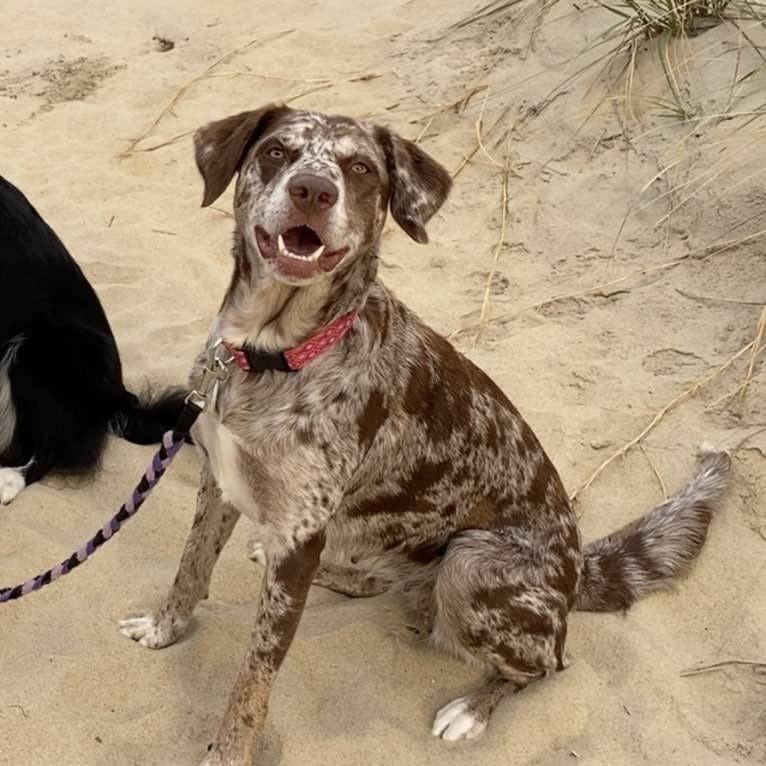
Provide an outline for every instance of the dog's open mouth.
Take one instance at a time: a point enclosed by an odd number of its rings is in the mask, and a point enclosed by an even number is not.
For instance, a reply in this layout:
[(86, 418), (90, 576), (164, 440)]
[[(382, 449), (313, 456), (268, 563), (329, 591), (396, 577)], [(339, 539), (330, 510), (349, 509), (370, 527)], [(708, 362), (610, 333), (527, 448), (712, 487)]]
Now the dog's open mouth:
[(275, 237), (270, 235), (260, 226), (255, 227), (256, 240), (262, 256), (267, 260), (275, 260), (281, 274), (301, 278), (308, 278), (320, 272), (329, 272), (336, 266), (348, 249), (344, 248), (333, 251), (328, 251), (320, 236), (310, 227), (306, 225), (290, 227)]

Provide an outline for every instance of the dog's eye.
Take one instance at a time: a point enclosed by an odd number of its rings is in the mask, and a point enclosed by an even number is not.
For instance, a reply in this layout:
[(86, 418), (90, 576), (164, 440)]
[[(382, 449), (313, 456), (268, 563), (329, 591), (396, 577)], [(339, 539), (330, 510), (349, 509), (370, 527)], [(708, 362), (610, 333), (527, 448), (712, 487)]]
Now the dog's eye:
[(370, 172), (369, 167), (365, 163), (359, 162), (355, 162), (352, 166), (352, 172), (359, 174), (365, 174)]
[(267, 149), (267, 156), (272, 159), (279, 160), (284, 158), (285, 156), (284, 150), (279, 147), (275, 146)]

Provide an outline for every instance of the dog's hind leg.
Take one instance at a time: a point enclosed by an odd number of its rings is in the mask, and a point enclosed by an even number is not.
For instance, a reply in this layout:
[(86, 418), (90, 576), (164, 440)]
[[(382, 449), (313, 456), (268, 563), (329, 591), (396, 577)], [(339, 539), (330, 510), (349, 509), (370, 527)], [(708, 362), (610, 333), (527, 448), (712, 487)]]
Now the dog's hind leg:
[[(370, 575), (353, 567), (322, 563), (317, 570), (312, 584), (352, 598), (368, 598), (383, 594), (389, 589), (391, 583), (378, 576)], [(266, 558), (265, 547), (256, 537), (248, 541), (248, 557), (253, 561), (265, 567), (267, 562)]]
[[(541, 573), (541, 552), (525, 551), (524, 545), (502, 532), (471, 530), (462, 533), (451, 541), (437, 576), (434, 591), (434, 619), (431, 638), (436, 645), (468, 660), (477, 662), (491, 672), (490, 680), (478, 690), (454, 700), (440, 709), (435, 718), (432, 731), (434, 735), (450, 741), (474, 738), (483, 732), (497, 704), (506, 694), (521, 691), (529, 684), (565, 667), (564, 650), (569, 606), (567, 598), (556, 588), (547, 583)], [(576, 588), (577, 572), (575, 568), (572, 590)]]
[(40, 480), (53, 470), (74, 476), (88, 474), (98, 466), (105, 444), (108, 415), (114, 410), (113, 400), (120, 395), (121, 383), (118, 360), (111, 337), (77, 322), (63, 319), (59, 324), (41, 324), (27, 330), (14, 348), (10, 362), (6, 361), (6, 375), (0, 375), (0, 419), (4, 425), (0, 432), (8, 432), (9, 413), (12, 409), (13, 437), (0, 451), (4, 465), (19, 466), (28, 464), (23, 476), (27, 485)]
[(199, 602), (207, 597), (210, 580), (216, 563), (241, 514), (222, 500), (220, 492), (207, 465), (202, 466), (195, 518), (184, 549), (177, 573), (169, 594), (160, 608), (137, 617), (125, 619), (119, 623), (121, 632), (146, 647), (157, 649), (170, 645), (183, 636), (187, 629), (193, 611)]
[(389, 589), (390, 583), (381, 578), (350, 567), (346, 567), (329, 564), (321, 564), (318, 569), (314, 578), (313, 584), (353, 598), (367, 598), (383, 594)]
[(491, 715), (499, 702), (507, 693), (520, 691), (526, 684), (519, 684), (500, 675), (496, 675), (487, 682), (485, 686), (467, 695), (457, 698), (440, 709), (435, 716), (432, 731), (433, 735), (448, 741), (455, 741), (461, 739), (472, 739), (480, 735), (486, 728)]

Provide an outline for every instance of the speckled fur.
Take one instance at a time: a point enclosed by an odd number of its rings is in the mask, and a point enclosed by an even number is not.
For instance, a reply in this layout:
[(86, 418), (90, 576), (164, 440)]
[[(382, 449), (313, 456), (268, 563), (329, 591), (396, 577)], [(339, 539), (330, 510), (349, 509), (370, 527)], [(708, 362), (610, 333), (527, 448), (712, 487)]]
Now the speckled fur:
[[(481, 371), (423, 323), (376, 279), (379, 241), (387, 209), (413, 239), (426, 242), (425, 224), (445, 200), (451, 183), (445, 171), (417, 147), (380, 127), (272, 106), (206, 125), (196, 136), (197, 161), (205, 182), (205, 204), (211, 204), (238, 172), (235, 202), (234, 276), (209, 336), (272, 350), (294, 346), (343, 313), (358, 311), (353, 328), (337, 345), (297, 373), (250, 374), (232, 367), (212, 410), (203, 414), (194, 435), (204, 459), (197, 515), (170, 596), (158, 611), (124, 622), (123, 630), (144, 644), (159, 648), (179, 638), (197, 602), (205, 597), (214, 563), (241, 512), (255, 522), (258, 554), (267, 563), (253, 637), (221, 728), (205, 764), (248, 765), (265, 715), (270, 685), (295, 631), (311, 580), (352, 596), (371, 596), (389, 589), (401, 592), (430, 642), (490, 671), (487, 686), (441, 709), (433, 733), (450, 740), (478, 735), (502, 696), (564, 667), (567, 617), (572, 608), (619, 609), (678, 573), (698, 552), (727, 472), (729, 459), (722, 453), (707, 454), (700, 478), (651, 517), (582, 551), (575, 515), (558, 474), (529, 427), (500, 389)], [(349, 246), (349, 252), (332, 272), (304, 281), (284, 278), (259, 254), (254, 225), (276, 232), (300, 224), (312, 225), (331, 247)], [(307, 221), (291, 204), (284, 187), (291, 174), (308, 168), (339, 186), (339, 201), (333, 209)], [(349, 163), (361, 157), (371, 171), (363, 183), (348, 171)], [(262, 151), (277, 140), (288, 156), (275, 166)], [(198, 382), (205, 350), (195, 365), (191, 383)]]

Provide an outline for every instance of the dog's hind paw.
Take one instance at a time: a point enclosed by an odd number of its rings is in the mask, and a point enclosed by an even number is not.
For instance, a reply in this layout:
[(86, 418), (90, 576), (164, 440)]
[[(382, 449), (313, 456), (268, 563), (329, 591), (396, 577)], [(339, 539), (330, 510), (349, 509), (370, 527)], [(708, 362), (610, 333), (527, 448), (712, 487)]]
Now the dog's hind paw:
[(267, 557), (263, 543), (255, 539), (249, 539), (247, 546), (247, 555), (252, 561), (265, 567), (267, 563)]
[(160, 649), (172, 644), (185, 634), (188, 626), (188, 620), (167, 614), (156, 615), (155, 613), (149, 612), (141, 616), (125, 619), (119, 622), (120, 632), (147, 648)]
[(472, 739), (479, 736), (486, 728), (488, 722), (471, 709), (468, 696), (456, 699), (439, 710), (435, 717), (432, 729), (432, 734), (446, 741), (457, 741), (463, 739)]
[(26, 481), (23, 473), (19, 469), (6, 467), (0, 469), (0, 503), (5, 504), (10, 504), (26, 486)]

